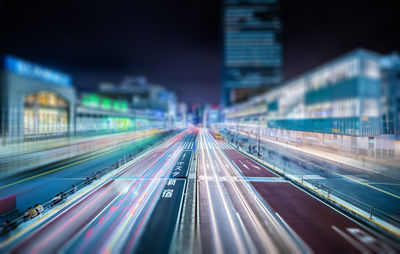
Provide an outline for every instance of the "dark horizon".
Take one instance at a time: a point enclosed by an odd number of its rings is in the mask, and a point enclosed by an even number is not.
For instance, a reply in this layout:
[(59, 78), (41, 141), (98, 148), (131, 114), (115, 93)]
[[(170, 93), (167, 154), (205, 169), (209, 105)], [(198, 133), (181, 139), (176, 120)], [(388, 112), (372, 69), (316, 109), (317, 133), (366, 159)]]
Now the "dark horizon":
[[(46, 1), (39, 3), (28, 2), (23, 4), (17, 1), (3, 1), (0, 5), (0, 23), (2, 27), (3, 38), (0, 42), (0, 53), (8, 53), (67, 73), (73, 76), (75, 86), (80, 90), (88, 91), (95, 90), (99, 81), (111, 81), (118, 82), (128, 75), (145, 75), (151, 83), (158, 83), (177, 92), (179, 101), (207, 103), (219, 103), (220, 80), (220, 21), (221, 5), (219, 1), (207, 0), (195, 3), (184, 1), (173, 4), (162, 1), (152, 1), (152, 3), (134, 3), (119, 1), (111, 3), (103, 2), (94, 4), (86, 3), (57, 3)], [(282, 1), (283, 42), (284, 54), (284, 80), (290, 79), (338, 56), (360, 47), (386, 54), (400, 49), (400, 22), (393, 3), (389, 1), (375, 1), (367, 3), (357, 0), (350, 3), (343, 1), (331, 3), (310, 0), (307, 5), (302, 1)]]

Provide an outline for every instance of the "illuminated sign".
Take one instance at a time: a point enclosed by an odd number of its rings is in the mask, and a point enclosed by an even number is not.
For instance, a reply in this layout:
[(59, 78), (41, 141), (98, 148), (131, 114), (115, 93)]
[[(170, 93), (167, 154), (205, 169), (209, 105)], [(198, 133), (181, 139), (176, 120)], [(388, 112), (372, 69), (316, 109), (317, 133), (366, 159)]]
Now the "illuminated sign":
[(127, 112), (128, 110), (128, 104), (126, 101), (108, 98), (109, 97), (104, 97), (94, 93), (90, 93), (82, 96), (81, 101), (82, 105), (89, 107), (98, 108), (100, 108), (106, 110), (112, 110), (122, 112)]
[(9, 71), (13, 72), (19, 75), (37, 79), (41, 80), (45, 82), (66, 86), (70, 86), (72, 83), (71, 77), (65, 74), (34, 64), (28, 62), (9, 55), (4, 58), (5, 69)]

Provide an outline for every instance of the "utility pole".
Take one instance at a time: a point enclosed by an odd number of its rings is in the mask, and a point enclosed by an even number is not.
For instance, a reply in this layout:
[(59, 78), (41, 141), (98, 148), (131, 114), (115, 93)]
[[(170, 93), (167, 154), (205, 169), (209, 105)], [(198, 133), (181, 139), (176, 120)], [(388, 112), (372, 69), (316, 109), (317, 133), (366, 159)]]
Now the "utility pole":
[(236, 138), (236, 142), (238, 142), (239, 128), (239, 123), (237, 119), (237, 127)]

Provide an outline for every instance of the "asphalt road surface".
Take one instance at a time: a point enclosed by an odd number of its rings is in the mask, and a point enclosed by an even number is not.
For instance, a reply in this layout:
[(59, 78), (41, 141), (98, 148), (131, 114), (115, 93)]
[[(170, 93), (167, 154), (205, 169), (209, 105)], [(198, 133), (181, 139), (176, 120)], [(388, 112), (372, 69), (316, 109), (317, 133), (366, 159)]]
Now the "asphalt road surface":
[(149, 220), (149, 216), (158, 200), (164, 196), (163, 189), (167, 182), (173, 167), (178, 160), (184, 147), (190, 139), (190, 130), (178, 135), (155, 150), (126, 167), (109, 179), (105, 179), (101, 185), (94, 188), (77, 200), (64, 204), (54, 216), (48, 215), (39, 219), (36, 223), (40, 224), (40, 220), (44, 221), (43, 225), (38, 225), (36, 229), (34, 225), (27, 226), (25, 232), (13, 236), (13, 242), (6, 246), (7, 251), (13, 253), (53, 253), (58, 251), (76, 253), (120, 252), (129, 253), (134, 250), (143, 230), (145, 223)]
[[(274, 173), (265, 166), (238, 151), (228, 143), (214, 138), (206, 128), (184, 130), (161, 145), (141, 155), (112, 173), (81, 190), (65, 202), (43, 215), (23, 224), (0, 242), (0, 253), (175, 253), (175, 251), (185, 253), (184, 249), (174, 248), (175, 238), (181, 228), (182, 211), (186, 204), (196, 204), (193, 214), (185, 215), (194, 217), (193, 233), (186, 236), (195, 238), (193, 242), (198, 253), (399, 253), (399, 244), (358, 223), (317, 199)], [(192, 181), (196, 195), (189, 195), (193, 200), (187, 200), (188, 171), (192, 164), (196, 171), (197, 181)]]

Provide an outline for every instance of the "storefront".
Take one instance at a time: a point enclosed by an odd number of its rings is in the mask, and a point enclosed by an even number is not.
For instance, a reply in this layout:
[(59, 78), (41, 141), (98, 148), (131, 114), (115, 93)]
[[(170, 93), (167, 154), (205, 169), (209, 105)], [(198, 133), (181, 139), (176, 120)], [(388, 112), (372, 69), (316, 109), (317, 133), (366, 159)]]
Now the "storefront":
[(72, 85), (72, 79), (67, 75), (17, 58), (12, 56), (7, 56), (3, 58), (3, 65), (0, 74), (0, 78), (1, 91), (0, 96), (1, 120), (0, 127), (2, 142), (9, 143), (33, 140), (52, 137), (60, 137), (65, 136), (74, 131), (74, 120), (75, 91)]

